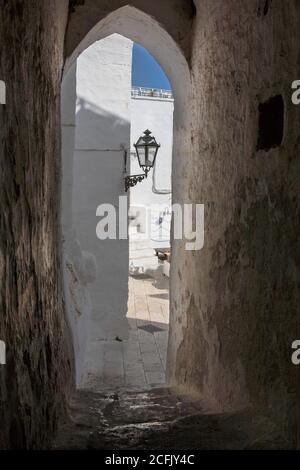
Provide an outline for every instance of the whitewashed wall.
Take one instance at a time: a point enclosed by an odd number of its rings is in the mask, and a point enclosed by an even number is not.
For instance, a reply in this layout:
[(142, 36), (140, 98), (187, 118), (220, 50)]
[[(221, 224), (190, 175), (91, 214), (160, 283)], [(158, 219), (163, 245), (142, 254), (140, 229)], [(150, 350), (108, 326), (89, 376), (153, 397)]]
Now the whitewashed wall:
[(73, 167), (75, 132), (76, 83), (76, 62), (69, 70), (62, 83), (61, 117), (62, 133), (62, 163), (63, 169), (62, 192), (62, 218), (63, 240), (64, 286), (67, 316), (73, 340), (76, 377), (76, 383), (79, 387), (84, 379), (86, 350), (88, 334), (88, 327), (92, 312), (92, 307), (88, 283), (95, 279), (95, 271), (94, 267), (90, 265), (91, 255), (82, 249), (73, 226), (72, 207)]
[(102, 334), (120, 335), (120, 320), (125, 319), (127, 310), (128, 284), (128, 240), (99, 240), (96, 236), (96, 226), (99, 219), (96, 215), (96, 208), (103, 203), (111, 203), (118, 209), (119, 195), (124, 194), (123, 172), (124, 162), (122, 146), (130, 147), (130, 115), (132, 42), (122, 36), (115, 34), (95, 43), (83, 52), (77, 60), (77, 95), (73, 185), (73, 223), (82, 248), (93, 254), (97, 265), (97, 279), (90, 287), (95, 316), (100, 319), (104, 317), (108, 318), (109, 328)]
[[(147, 128), (151, 130), (157, 141), (161, 146), (158, 152), (154, 169), (150, 171), (146, 180), (130, 189), (130, 215), (136, 218), (131, 221), (130, 234), (130, 266), (132, 270), (148, 271), (146, 270), (158, 268), (157, 258), (153, 257), (154, 247), (170, 247), (170, 224), (171, 216), (170, 212), (171, 200), (171, 177), (173, 133), (173, 115), (174, 103), (172, 98), (148, 97), (143, 95), (143, 88), (140, 96), (133, 96), (131, 103), (131, 147), (134, 151), (133, 145)], [(131, 174), (141, 173), (137, 158), (133, 150), (131, 156)], [(141, 205), (147, 207), (147, 217)], [(144, 90), (146, 95), (149, 90)]]

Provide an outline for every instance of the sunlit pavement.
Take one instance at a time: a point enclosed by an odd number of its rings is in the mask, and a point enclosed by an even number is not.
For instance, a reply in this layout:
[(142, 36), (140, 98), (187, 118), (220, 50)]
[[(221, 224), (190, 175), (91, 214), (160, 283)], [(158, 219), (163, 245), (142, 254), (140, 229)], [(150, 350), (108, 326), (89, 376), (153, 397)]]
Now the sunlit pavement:
[(168, 335), (169, 313), (169, 280), (160, 273), (154, 271), (152, 275), (138, 274), (129, 276), (129, 294), (126, 333), (117, 335), (111, 331), (109, 322), (94, 321), (91, 326), (91, 333), (94, 339), (90, 342), (87, 358), (87, 378), (82, 387), (97, 391), (105, 389), (120, 388), (145, 390), (149, 387), (162, 386), (165, 382), (165, 375)]

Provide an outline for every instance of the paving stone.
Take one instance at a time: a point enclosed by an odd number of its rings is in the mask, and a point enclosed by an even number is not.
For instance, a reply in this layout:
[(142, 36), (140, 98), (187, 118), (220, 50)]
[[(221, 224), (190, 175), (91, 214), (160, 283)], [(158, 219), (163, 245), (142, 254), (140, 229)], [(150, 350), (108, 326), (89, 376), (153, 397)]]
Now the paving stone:
[[(127, 331), (117, 334), (115, 332), (118, 323), (114, 322), (113, 328), (109, 318), (103, 317), (103, 312), (94, 312), (91, 324), (90, 339), (94, 339), (89, 344), (87, 354), (87, 377), (83, 385), (94, 390), (113, 387), (135, 387), (148, 388), (148, 383), (162, 384), (166, 381), (164, 375), (168, 335), (167, 313), (168, 309), (168, 281), (161, 279), (163, 275), (157, 275), (155, 279), (146, 275), (129, 276), (129, 291), (127, 321)], [(145, 374), (149, 374), (147, 383)], [(120, 341), (115, 338), (119, 337)]]

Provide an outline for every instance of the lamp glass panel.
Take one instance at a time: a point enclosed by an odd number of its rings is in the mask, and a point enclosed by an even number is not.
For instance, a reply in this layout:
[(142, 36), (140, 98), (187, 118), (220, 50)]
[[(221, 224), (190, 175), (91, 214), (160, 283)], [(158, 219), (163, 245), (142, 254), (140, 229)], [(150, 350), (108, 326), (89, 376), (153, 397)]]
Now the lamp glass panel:
[(148, 146), (147, 157), (146, 162), (146, 166), (151, 167), (154, 165), (154, 162), (157, 150), (157, 146)]
[(140, 167), (145, 166), (146, 155), (145, 154), (145, 147), (143, 146), (138, 146), (137, 149), (138, 156)]

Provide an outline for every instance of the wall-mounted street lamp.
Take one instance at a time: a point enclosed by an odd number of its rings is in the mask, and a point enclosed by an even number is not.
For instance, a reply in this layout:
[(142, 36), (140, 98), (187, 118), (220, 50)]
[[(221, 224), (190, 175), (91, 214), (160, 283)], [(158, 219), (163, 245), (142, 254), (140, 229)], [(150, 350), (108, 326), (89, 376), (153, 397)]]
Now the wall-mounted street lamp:
[[(135, 175), (125, 176), (125, 191), (127, 192), (129, 188), (135, 186), (139, 182), (146, 178), (151, 168), (153, 168), (160, 144), (157, 143), (155, 137), (151, 135), (152, 133), (147, 129), (134, 145), (137, 155), (140, 166), (144, 172), (143, 174), (139, 174)], [(127, 152), (125, 152), (125, 170), (126, 172), (127, 156)]]

